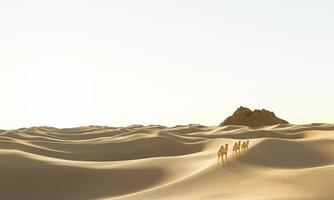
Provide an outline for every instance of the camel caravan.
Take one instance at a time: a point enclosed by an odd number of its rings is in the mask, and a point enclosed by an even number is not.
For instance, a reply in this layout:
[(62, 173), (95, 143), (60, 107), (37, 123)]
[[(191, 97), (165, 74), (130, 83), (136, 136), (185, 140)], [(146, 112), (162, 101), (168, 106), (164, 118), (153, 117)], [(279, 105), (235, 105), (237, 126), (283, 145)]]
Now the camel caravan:
[[(249, 144), (249, 140), (246, 141), (244, 141), (241, 145), (241, 141), (235, 142), (234, 146), (233, 147), (233, 158), (238, 158), (236, 157), (240, 156), (241, 152), (246, 152), (248, 149)], [(224, 162), (224, 155), (227, 162), (228, 145), (229, 144), (225, 144), (225, 146), (223, 145), (221, 145), (220, 150), (218, 152), (218, 164), (219, 166), (220, 157), (222, 161), (223, 164)]]

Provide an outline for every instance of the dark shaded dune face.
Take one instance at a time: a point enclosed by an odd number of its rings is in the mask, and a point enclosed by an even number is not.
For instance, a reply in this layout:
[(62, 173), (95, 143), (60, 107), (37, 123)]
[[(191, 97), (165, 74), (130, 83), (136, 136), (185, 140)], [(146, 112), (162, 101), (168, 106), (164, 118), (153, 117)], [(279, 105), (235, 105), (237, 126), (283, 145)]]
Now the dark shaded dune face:
[(303, 126), (308, 126), (312, 127), (317, 126), (327, 126), (327, 124), (325, 123), (310, 123), (312, 124), (307, 124)]
[(144, 127), (143, 125), (138, 124), (135, 124), (127, 126), (127, 128), (132, 129), (136, 129)]
[(26, 152), (49, 157), (81, 161), (115, 161), (139, 159), (155, 157), (172, 156), (177, 156), (200, 152), (203, 148), (204, 143), (187, 144), (163, 137), (152, 137), (150, 138), (145, 138), (132, 140), (128, 141), (96, 143), (84, 142), (79, 143), (36, 141), (31, 141), (28, 143), (18, 143), (14, 141), (1, 141), (0, 144), (2, 149), (20, 150)]
[(158, 129), (159, 130), (160, 129), (164, 129), (168, 127), (160, 125), (153, 125), (155, 124), (152, 125), (144, 126), (145, 129)]
[(291, 139), (299, 139), (304, 138), (304, 134), (300, 133), (290, 134), (286, 134), (274, 131), (264, 130), (255, 130), (253, 131), (243, 132), (235, 134), (226, 134), (225, 137), (235, 139), (246, 139), (265, 138), (274, 138)]
[(202, 129), (202, 128), (190, 126), (185, 126), (181, 127), (181, 126), (179, 127), (170, 128), (166, 131), (177, 134), (184, 134), (197, 132), (201, 132), (206, 131)]
[(242, 126), (232, 125), (228, 125), (222, 129), (220, 130), (223, 131), (231, 131), (242, 128)]
[[(86, 130), (81, 132), (59, 132), (55, 131), (51, 132), (40, 131), (32, 130), (27, 130), (20, 132), (27, 135), (34, 136), (42, 136), (46, 138), (64, 140), (68, 140), (72, 141), (77, 140), (83, 140), (96, 139), (104, 137), (111, 137), (119, 134), (128, 133), (128, 131), (123, 131), (119, 129), (115, 129), (109, 128), (110, 129), (94, 130), (90, 131)], [(26, 138), (27, 140), (31, 140), (27, 137)]]
[(199, 124), (189, 124), (190, 127), (202, 128), (206, 128), (206, 126)]
[[(82, 133), (88, 133), (99, 130), (104, 130), (107, 128), (100, 126), (88, 126), (86, 127), (69, 128), (56, 129), (54, 132), (58, 133), (62, 133), (66, 134), (67, 133), (71, 134)], [(112, 129), (112, 127), (108, 128), (111, 129)], [(36, 129), (39, 130), (39, 129), (40, 128)]]
[(307, 131), (317, 131), (315, 130), (324, 131), (329, 131), (334, 130), (334, 125), (326, 124), (326, 125), (311, 127), (313, 126), (299, 126), (295, 128), (291, 129), (284, 130), (280, 130), (281, 132), (288, 133), (295, 133)]
[(96, 169), (71, 166), (54, 165), (50, 163), (29, 159), (25, 157), (12, 154), (13, 155), (0, 155), (0, 163), (1, 167), (0, 174), (1, 179), (0, 184), (0, 193), (1, 199), (19, 199), (50, 200), (69, 199), (78, 200), (76, 199), (86, 200), (116, 196), (119, 196), (147, 189), (161, 181), (165, 177), (164, 173), (161, 169), (153, 168), (129, 169)]
[(208, 138), (197, 136), (189, 136), (181, 135), (167, 132), (163, 132), (163, 131), (159, 133), (159, 136), (164, 137), (175, 140), (176, 141), (178, 141), (184, 143), (190, 143), (206, 141), (207, 139)]
[(276, 131), (264, 130), (253, 130), (255, 131), (243, 132), (238, 134), (233, 138), (238, 139), (238, 138), (242, 139), (246, 139), (263, 138), (274, 138), (291, 139), (299, 139), (304, 138), (304, 134), (302, 133), (285, 134), (281, 132)]
[(290, 133), (286, 134), (281, 132), (268, 130), (248, 130), (250, 131), (232, 132), (224, 132), (216, 133), (212, 135), (196, 135), (205, 138), (209, 139), (218, 138), (225, 138), (243, 140), (248, 139), (267, 138), (272, 138), (291, 139), (300, 139), (305, 138), (305, 134), (303, 133)]
[(118, 128), (103, 126), (86, 126), (71, 128), (58, 128), (42, 126), (40, 127), (36, 127), (17, 129), (19, 130), (28, 133), (35, 133), (54, 134), (76, 134), (83, 133), (81, 134), (89, 133), (93, 133), (97, 131), (110, 130), (114, 130)]
[(282, 168), (304, 168), (315, 167), (334, 164), (334, 155), (330, 152), (330, 148), (334, 145), (334, 140), (323, 140), (307, 142), (296, 141), (275, 139), (267, 139), (250, 149), (246, 154), (242, 155), (240, 161), (246, 163), (250, 164), (263, 166), (267, 167)]
[(279, 124), (274, 127), (275, 128), (279, 129), (283, 128), (287, 128), (293, 126), (290, 124)]

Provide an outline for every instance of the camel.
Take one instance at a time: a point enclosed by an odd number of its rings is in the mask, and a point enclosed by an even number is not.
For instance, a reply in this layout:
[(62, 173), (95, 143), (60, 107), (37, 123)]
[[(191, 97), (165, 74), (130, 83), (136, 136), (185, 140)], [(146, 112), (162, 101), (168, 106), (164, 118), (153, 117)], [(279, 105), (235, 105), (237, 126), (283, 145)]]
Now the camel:
[(237, 157), (238, 155), (238, 150), (240, 150), (240, 142), (235, 142), (234, 146), (233, 147), (233, 158)]
[(239, 156), (241, 152), (241, 141), (238, 141), (238, 146)]
[(227, 162), (227, 159), (228, 145), (229, 144), (225, 144), (225, 148), (222, 144), (219, 151), (218, 152), (218, 166), (219, 164), (220, 156), (222, 159), (222, 164), (224, 161), (224, 154)]
[(248, 151), (249, 141), (248, 139), (247, 142), (245, 141), (242, 143), (241, 148), (243, 151), (244, 152), (246, 152), (247, 149)]

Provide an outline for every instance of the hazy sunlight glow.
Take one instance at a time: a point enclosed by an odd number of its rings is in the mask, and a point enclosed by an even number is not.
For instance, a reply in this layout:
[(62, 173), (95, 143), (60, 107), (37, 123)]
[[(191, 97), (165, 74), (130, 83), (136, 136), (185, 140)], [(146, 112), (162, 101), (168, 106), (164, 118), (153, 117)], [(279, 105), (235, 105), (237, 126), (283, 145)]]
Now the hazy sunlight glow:
[(25, 95), (24, 100), (25, 106), (29, 115), (38, 117), (39, 119), (38, 123), (44, 122), (45, 123), (50, 123), (51, 121), (55, 124), (61, 124), (69, 126), (76, 121), (75, 118), (80, 119), (86, 113), (85, 109), (90, 107), (92, 99), (92, 86), (88, 77), (83, 68), (73, 66), (73, 64), (69, 65), (53, 61), (49, 63), (43, 63), (31, 67), (24, 82), (24, 93)]

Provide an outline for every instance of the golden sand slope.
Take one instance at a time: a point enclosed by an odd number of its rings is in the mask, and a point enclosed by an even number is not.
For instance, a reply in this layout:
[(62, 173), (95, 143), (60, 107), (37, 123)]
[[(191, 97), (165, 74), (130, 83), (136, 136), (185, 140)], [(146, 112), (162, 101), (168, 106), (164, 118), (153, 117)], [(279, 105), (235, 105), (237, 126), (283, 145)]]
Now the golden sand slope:
[[(191, 125), (171, 127), (135, 125), (121, 128), (91, 126), (67, 129), (59, 129), (48, 127), (37, 127), (8, 131), (0, 130), (0, 197), (7, 200), (18, 199), (48, 200), (71, 199), (85, 200), (92, 199), (128, 199), (132, 200), (145, 199), (279, 199), (317, 199), (330, 200), (334, 198), (334, 125), (322, 124), (300, 125), (278, 125), (259, 128), (252, 128), (240, 126), (207, 127), (199, 125)], [(250, 148), (248, 152), (244, 153), (237, 159), (232, 159), (232, 145), (235, 141), (250, 139)], [(217, 151), (223, 143), (230, 143), (229, 161), (221, 166), (217, 165)]]

